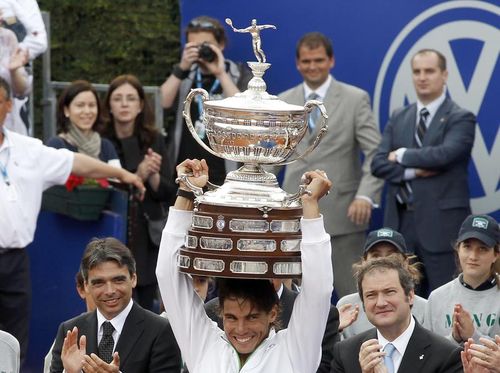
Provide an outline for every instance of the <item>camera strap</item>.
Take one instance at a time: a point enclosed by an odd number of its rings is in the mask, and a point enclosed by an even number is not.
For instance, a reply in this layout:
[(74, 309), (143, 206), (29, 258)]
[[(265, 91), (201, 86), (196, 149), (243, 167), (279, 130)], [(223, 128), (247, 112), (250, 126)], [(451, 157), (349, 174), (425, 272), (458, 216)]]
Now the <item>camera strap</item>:
[[(198, 113), (199, 117), (195, 124), (195, 129), (199, 137), (204, 141), (205, 135), (205, 127), (203, 123), (203, 118), (202, 114), (203, 110), (203, 101), (201, 95), (198, 95), (196, 98), (198, 109)], [(196, 72), (196, 88), (202, 88), (202, 81), (201, 72), (199, 67), (197, 67)], [(209, 97), (211, 97), (219, 87), (220, 83), (218, 79), (215, 79), (209, 91)]]

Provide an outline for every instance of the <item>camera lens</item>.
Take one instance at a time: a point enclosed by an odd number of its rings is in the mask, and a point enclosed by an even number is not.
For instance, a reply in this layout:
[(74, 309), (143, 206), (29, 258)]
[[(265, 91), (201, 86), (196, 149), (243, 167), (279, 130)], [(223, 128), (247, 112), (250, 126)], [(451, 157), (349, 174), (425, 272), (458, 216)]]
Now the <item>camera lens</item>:
[(200, 45), (198, 53), (199, 54), (199, 58), (207, 62), (213, 62), (217, 57), (216, 53), (211, 48), (208, 43), (205, 42)]

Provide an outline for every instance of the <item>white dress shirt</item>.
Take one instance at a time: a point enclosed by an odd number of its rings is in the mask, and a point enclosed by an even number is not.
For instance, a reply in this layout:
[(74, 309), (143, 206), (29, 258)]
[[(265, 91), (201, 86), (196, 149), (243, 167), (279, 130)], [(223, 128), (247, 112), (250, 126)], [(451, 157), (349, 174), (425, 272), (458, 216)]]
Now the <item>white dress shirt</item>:
[(114, 342), (114, 347), (113, 352), (115, 351), (119, 338), (121, 334), (127, 317), (131, 310), (133, 305), (132, 298), (128, 305), (116, 316), (113, 319), (107, 320), (103, 314), (98, 309), (96, 310), (97, 314), (98, 329), (97, 338), (97, 343), (99, 344), (103, 336), (103, 324), (106, 320), (110, 322), (114, 328), (113, 334), (112, 334)]

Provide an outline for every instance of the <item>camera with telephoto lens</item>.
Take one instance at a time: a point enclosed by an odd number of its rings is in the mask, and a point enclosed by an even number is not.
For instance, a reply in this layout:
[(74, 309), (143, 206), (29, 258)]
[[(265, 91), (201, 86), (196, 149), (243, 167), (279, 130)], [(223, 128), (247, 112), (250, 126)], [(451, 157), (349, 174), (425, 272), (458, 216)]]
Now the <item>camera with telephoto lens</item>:
[(207, 62), (213, 62), (217, 57), (216, 53), (215, 53), (207, 42), (203, 42), (199, 47), (198, 54), (200, 59)]

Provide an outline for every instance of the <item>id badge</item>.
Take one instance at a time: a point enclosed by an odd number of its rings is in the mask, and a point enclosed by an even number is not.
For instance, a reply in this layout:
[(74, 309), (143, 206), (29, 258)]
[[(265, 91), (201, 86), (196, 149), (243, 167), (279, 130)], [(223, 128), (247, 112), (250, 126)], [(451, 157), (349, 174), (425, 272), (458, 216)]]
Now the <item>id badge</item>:
[(205, 126), (201, 120), (196, 120), (195, 125), (195, 130), (197, 134), (201, 140), (204, 140), (206, 135), (206, 131)]
[(7, 187), (7, 194), (6, 192), (7, 197), (7, 201), (12, 202), (16, 202), (18, 198), (17, 190), (14, 184), (10, 183)]

